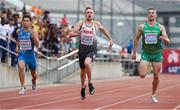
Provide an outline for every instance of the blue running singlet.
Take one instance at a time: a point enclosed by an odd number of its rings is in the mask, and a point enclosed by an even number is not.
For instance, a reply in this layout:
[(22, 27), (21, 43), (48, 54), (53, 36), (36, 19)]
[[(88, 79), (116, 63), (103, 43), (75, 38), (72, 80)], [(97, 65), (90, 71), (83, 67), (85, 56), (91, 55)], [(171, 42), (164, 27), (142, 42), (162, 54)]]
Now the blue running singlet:
[(21, 28), (19, 32), (18, 40), (19, 44), (19, 49), (18, 62), (21, 61), (22, 61), (26, 64), (28, 65), (31, 70), (36, 70), (37, 66), (36, 55), (35, 57), (34, 48), (34, 44), (32, 36), (32, 33), (31, 32), (27, 32), (23, 30), (25, 29)]

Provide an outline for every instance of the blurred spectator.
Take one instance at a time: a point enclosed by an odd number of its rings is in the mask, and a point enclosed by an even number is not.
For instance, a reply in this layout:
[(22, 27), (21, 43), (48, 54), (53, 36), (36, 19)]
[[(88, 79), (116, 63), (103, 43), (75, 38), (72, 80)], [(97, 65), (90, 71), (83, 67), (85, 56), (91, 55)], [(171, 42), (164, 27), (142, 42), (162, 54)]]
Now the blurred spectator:
[(7, 16), (7, 10), (5, 9), (3, 9), (1, 15), (1, 22), (3, 19), (3, 23), (6, 24), (8, 23), (8, 17), (7, 19), (8, 14)]
[[(60, 23), (61, 23), (59, 28), (55, 23), (53, 25), (49, 16), (50, 12), (48, 11), (44, 11), (44, 15), (42, 17), (41, 13), (43, 12), (36, 7), (32, 7), (32, 9), (30, 12), (26, 10), (26, 6), (25, 3), (23, 8), (20, 12), (15, 9), (11, 8), (7, 9), (6, 8), (2, 2), (0, 5), (1, 10), (0, 21), (1, 21), (0, 28), (0, 38), (0, 42), (2, 46), (8, 48), (12, 51), (15, 52), (16, 43), (18, 36), (16, 32), (16, 30), (20, 28), (21, 26), (21, 19), (22, 15), (26, 13), (30, 13), (33, 17), (32, 23), (32, 27), (38, 34), (40, 40), (40, 44), (41, 48), (37, 49), (40, 50), (44, 55), (43, 51), (50, 53), (50, 57), (53, 56), (59, 56), (59, 52), (64, 53), (60, 55), (62, 55), (66, 54), (76, 49), (77, 49), (78, 43), (78, 39), (77, 34), (68, 33), (67, 28), (68, 30), (69, 21), (65, 13), (64, 16), (61, 18)], [(14, 54), (10, 53), (11, 57), (11, 66), (16, 66), (17, 62), (16, 56)], [(6, 56), (7, 51), (5, 51), (1, 49), (1, 56), (2, 62), (5, 62)], [(10, 41), (5, 37), (3, 36), (7, 36), (11, 39)]]
[[(6, 24), (7, 24), (7, 16), (5, 12), (3, 12), (1, 20), (0, 29), (0, 45), (6, 48), (7, 46), (7, 38), (4, 36), (7, 36), (8, 32), (8, 28)], [(5, 51), (5, 50), (0, 48), (0, 50), (1, 62), (5, 63), (6, 62), (6, 58), (7, 54), (6, 56), (7, 51)]]
[[(10, 19), (10, 23), (11, 31), (9, 33), (10, 37), (11, 35), (11, 40), (9, 46), (11, 51), (16, 52), (16, 43), (18, 36), (16, 32), (17, 29), (19, 28), (17, 22), (15, 25), (15, 18), (13, 19), (14, 18)], [(14, 66), (14, 68), (17, 64), (17, 56), (13, 54), (11, 54), (11, 66)]]
[(42, 19), (45, 24), (49, 25), (51, 21), (49, 16), (50, 12), (49, 11), (45, 11), (44, 14), (43, 18)]
[[(78, 49), (78, 42), (79, 44), (78, 37), (79, 39), (78, 34), (79, 33), (70, 32), (69, 31), (68, 36), (70, 40), (69, 39), (70, 43), (70, 50), (69, 48), (70, 52), (71, 52), (77, 49)], [(73, 59), (77, 58), (77, 54), (75, 54), (70, 58)], [(73, 28), (74, 28), (74, 26), (70, 27)]]
[(119, 51), (119, 53), (122, 59), (124, 59), (126, 57), (127, 53), (124, 47)]
[(6, 7), (5, 6), (4, 2), (1, 2), (0, 6), (0, 10), (2, 10)]
[(42, 10), (39, 8), (35, 6), (32, 6), (32, 9), (31, 9), (38, 17), (42, 15)]
[(48, 34), (45, 39), (46, 39), (43, 44), (45, 48), (49, 50), (53, 50), (53, 52), (52, 56), (54, 57), (58, 57), (59, 52), (60, 48), (60, 43), (58, 37), (58, 32), (57, 34), (58, 30), (57, 32), (57, 26), (53, 24), (52, 26), (51, 24), (48, 32)]
[(33, 28), (36, 33), (39, 33), (39, 21), (37, 17), (35, 16), (33, 16), (32, 22)]
[(130, 55), (132, 53), (133, 45), (133, 40), (131, 40), (128, 42), (127, 49), (127, 53)]
[(62, 26), (68, 26), (69, 22), (68, 18), (67, 18), (65, 13), (63, 17), (62, 17), (60, 22)]
[(60, 39), (61, 38), (62, 50), (63, 54), (62, 52), (63, 55), (69, 53), (70, 48), (70, 44), (71, 40), (69, 37), (67, 29), (70, 27), (62, 25), (61, 26), (60, 30), (61, 28), (60, 32), (61, 31)]
[(23, 15), (27, 13), (26, 6), (25, 2), (22, 9), (22, 11)]
[(20, 17), (18, 13), (14, 13), (13, 16), (14, 22), (14, 26), (19, 27), (20, 27)]
[[(68, 34), (70, 41), (70, 50), (72, 51), (78, 48), (78, 34), (77, 33), (73, 33), (72, 32), (68, 33)], [(73, 28), (74, 28), (74, 26), (70, 27)]]

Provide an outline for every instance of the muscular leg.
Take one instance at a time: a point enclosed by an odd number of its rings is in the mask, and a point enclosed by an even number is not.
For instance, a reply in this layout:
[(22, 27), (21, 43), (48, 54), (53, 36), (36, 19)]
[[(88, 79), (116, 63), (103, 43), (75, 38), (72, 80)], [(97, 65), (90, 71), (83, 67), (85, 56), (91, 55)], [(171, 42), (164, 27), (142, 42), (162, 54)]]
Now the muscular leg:
[(162, 64), (161, 62), (153, 62), (152, 65), (154, 73), (152, 85), (153, 86), (152, 89), (152, 95), (154, 95), (158, 87), (159, 83), (159, 76)]
[(21, 61), (17, 63), (19, 64), (18, 65), (19, 69), (18, 67), (19, 75), (19, 77), (22, 88), (23, 87), (25, 83), (25, 77), (24, 73), (25, 63)]
[(142, 79), (143, 78), (146, 76), (148, 68), (149, 62), (144, 60), (141, 60), (139, 65), (138, 72), (139, 70), (139, 75)]
[(91, 65), (92, 59), (90, 57), (86, 57), (85, 62), (84, 60), (85, 68), (87, 73), (88, 79), (88, 83), (91, 83), (91, 72), (92, 74)]
[(37, 76), (36, 71), (34, 70), (29, 70), (31, 71), (31, 75), (33, 80), (36, 80)]
[(80, 76), (81, 80), (81, 84), (82, 88), (85, 88), (85, 85), (86, 73), (85, 69), (81, 69), (81, 73)]

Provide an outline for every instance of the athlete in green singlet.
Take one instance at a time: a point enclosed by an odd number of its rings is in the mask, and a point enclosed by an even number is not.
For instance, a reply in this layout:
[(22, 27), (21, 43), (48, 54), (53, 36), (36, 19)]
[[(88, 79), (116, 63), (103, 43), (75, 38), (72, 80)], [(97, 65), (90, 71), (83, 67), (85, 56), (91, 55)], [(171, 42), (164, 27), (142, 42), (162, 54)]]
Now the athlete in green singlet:
[(144, 78), (147, 73), (149, 63), (151, 63), (153, 68), (153, 72), (152, 93), (151, 98), (153, 103), (158, 103), (158, 101), (155, 95), (156, 91), (158, 87), (159, 81), (159, 75), (161, 68), (163, 59), (162, 52), (162, 43), (166, 44), (166, 45), (170, 43), (170, 41), (168, 37), (165, 29), (163, 25), (162, 25), (156, 21), (157, 16), (157, 12), (156, 9), (152, 8), (149, 8), (148, 11), (147, 15), (148, 19), (147, 22), (143, 23), (144, 24), (139, 25), (137, 34), (134, 39), (134, 48), (132, 54), (132, 59), (135, 60), (136, 58), (136, 50), (138, 46), (138, 42), (141, 36), (142, 36), (142, 52), (140, 64), (138, 70), (139, 70), (139, 74), (141, 78)]

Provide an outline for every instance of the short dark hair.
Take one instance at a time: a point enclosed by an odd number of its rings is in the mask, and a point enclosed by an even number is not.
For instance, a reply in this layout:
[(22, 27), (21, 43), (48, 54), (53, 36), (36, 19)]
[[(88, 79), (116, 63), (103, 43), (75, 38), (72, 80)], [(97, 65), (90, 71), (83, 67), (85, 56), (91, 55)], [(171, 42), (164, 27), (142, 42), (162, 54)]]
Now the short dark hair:
[(26, 18), (29, 18), (30, 22), (32, 20), (31, 16), (28, 14), (24, 14), (23, 17), (23, 21), (25, 17)]
[(89, 9), (90, 9), (94, 10), (89, 6), (85, 8), (85, 12)]
[(157, 9), (156, 9), (152, 7), (148, 8), (148, 13), (149, 11), (149, 10), (153, 10), (157, 12)]

